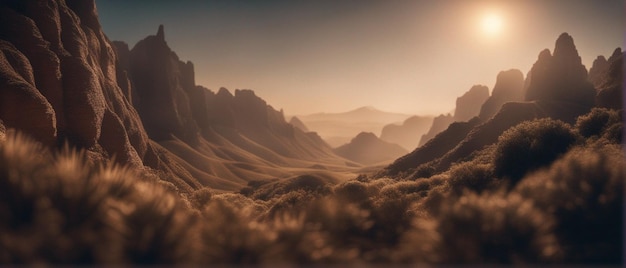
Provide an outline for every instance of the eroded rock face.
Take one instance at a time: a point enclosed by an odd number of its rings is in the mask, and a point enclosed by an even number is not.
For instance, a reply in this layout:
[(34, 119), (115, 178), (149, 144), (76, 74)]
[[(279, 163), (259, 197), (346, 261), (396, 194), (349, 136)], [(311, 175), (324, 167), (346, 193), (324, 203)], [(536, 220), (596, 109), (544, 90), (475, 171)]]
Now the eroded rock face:
[(476, 116), (478, 116), (482, 105), (489, 97), (489, 91), (488, 87), (481, 85), (475, 85), (468, 91), (462, 96), (457, 98), (456, 102), (456, 106), (454, 116), (454, 120), (460, 122), (466, 121)]
[(519, 101), (523, 101), (523, 94), (524, 78), (522, 72), (516, 69), (512, 69), (510, 70), (500, 72), (497, 77), (496, 83), (493, 89), (492, 94), (485, 102), (482, 106), (479, 115), (480, 119), (487, 120), (494, 116), (505, 102)]
[(32, 73), (32, 69), (27, 58), (14, 47), (10, 43), (0, 40), (0, 90), (0, 120), (4, 121), (7, 127), (19, 129), (23, 130), (43, 143), (49, 145), (55, 144), (57, 134), (55, 112), (48, 100), (36, 89)]
[[(93, 0), (81, 1), (30, 0), (26, 1), (0, 1), (0, 119), (7, 128), (14, 128), (49, 146), (57, 146), (67, 142), (72, 146), (86, 149), (90, 159), (106, 159), (114, 156), (118, 163), (141, 167), (148, 151), (153, 151), (139, 116), (131, 104), (132, 86), (122, 66), (129, 63), (119, 61), (115, 52), (99, 25), (95, 4)], [(172, 176), (177, 176), (168, 172), (158, 155), (152, 158), (155, 167), (162, 166), (161, 171)]]

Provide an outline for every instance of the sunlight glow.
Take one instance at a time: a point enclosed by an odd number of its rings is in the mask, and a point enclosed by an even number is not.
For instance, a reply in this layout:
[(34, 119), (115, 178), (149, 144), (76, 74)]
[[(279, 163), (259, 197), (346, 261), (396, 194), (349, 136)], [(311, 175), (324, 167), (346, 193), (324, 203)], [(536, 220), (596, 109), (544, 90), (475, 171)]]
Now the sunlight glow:
[(499, 14), (495, 13), (488, 13), (483, 17), (481, 22), (481, 26), (483, 33), (489, 36), (493, 36), (497, 35), (502, 31), (504, 24), (502, 17)]

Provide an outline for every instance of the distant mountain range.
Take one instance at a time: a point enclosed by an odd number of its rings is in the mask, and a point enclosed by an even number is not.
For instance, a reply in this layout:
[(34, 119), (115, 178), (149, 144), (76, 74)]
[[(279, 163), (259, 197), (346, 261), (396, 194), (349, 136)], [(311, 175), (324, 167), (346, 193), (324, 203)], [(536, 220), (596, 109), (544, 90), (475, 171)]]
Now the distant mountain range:
[(298, 115), (297, 117), (307, 126), (309, 130), (317, 132), (331, 147), (336, 147), (347, 143), (358, 134), (362, 132), (366, 132), (379, 133), (385, 125), (393, 123), (400, 123), (412, 115), (396, 113), (382, 111), (370, 106), (365, 106), (350, 111), (339, 113), (319, 113), (307, 115)]

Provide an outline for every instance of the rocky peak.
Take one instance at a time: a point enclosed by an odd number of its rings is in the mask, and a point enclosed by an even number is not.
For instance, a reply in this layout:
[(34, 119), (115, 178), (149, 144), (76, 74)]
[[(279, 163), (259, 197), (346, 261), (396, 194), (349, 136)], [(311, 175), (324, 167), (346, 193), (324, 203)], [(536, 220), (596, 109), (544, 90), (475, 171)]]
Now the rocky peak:
[(216, 95), (218, 98), (223, 99), (230, 99), (234, 98), (234, 97), (227, 88), (221, 87)]
[(354, 143), (367, 143), (376, 142), (378, 139), (378, 137), (374, 134), (370, 132), (361, 132), (354, 138), (353, 138), (351, 142)]
[(619, 47), (615, 49), (610, 57), (609, 56), (608, 62), (611, 63), (618, 59), (618, 58), (622, 56), (622, 49)]
[(193, 116), (189, 94), (195, 90), (195, 86), (193, 64), (180, 61), (178, 57), (169, 47), (164, 39), (163, 25), (158, 28), (157, 35), (150, 36), (138, 42), (130, 52), (130, 76), (138, 96), (134, 101), (150, 137), (158, 141), (169, 138), (173, 135), (184, 140), (191, 141), (196, 135), (197, 125)]
[(298, 117), (295, 116), (290, 119), (289, 123), (295, 127), (303, 131), (304, 132), (309, 132), (309, 130), (306, 126)]
[(567, 33), (562, 33), (556, 41), (554, 52), (554, 57), (558, 59), (559, 58), (571, 60), (578, 60), (580, 63), (580, 58), (572, 37)]
[(587, 70), (583, 64), (575, 46), (573, 38), (568, 33), (564, 33), (560, 35), (555, 44), (554, 53), (551, 57), (545, 50), (540, 53), (539, 58), (533, 66), (531, 70), (531, 78), (525, 97), (526, 101), (553, 101), (566, 102), (581, 107), (581, 112), (587, 108), (592, 106), (595, 93), (593, 86), (587, 79)]
[(161, 24), (158, 29), (156, 36), (157, 40), (164, 42), (165, 42), (164, 26)]
[(607, 61), (605, 57), (600, 55), (594, 61), (591, 68), (590, 68), (588, 76), (588, 80), (597, 88), (602, 81), (602, 77), (604, 73), (608, 70), (609, 66), (609, 62)]
[(502, 71), (498, 74), (495, 86), (494, 86), (492, 94), (485, 102), (482, 106), (479, 116), (481, 119), (486, 120), (494, 116), (504, 103), (514, 101), (523, 101), (523, 93), (524, 79), (523, 74), (520, 70), (514, 69), (505, 71)]
[(454, 115), (454, 121), (466, 121), (478, 115), (481, 107), (486, 100), (489, 96), (489, 90), (487, 86), (481, 85), (475, 85), (462, 96), (457, 98), (456, 103), (456, 107)]

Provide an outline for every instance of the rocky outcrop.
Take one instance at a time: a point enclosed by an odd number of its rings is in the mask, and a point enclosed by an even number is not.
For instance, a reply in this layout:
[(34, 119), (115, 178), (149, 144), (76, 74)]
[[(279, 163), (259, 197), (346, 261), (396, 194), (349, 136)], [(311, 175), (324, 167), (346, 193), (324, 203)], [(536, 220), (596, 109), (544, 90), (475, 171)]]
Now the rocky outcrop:
[(484, 103), (480, 109), (479, 117), (483, 120), (488, 120), (496, 114), (505, 102), (519, 101), (523, 101), (523, 92), (524, 78), (522, 72), (516, 69), (512, 69), (507, 71), (503, 71), (498, 74), (496, 82), (491, 95)]
[(593, 106), (594, 102), (595, 91), (592, 84), (587, 79), (587, 71), (579, 56), (572, 37), (566, 33), (562, 33), (559, 37), (556, 42), (553, 56), (548, 49), (541, 52), (537, 61), (533, 66), (531, 70), (532, 74), (529, 86), (525, 95), (525, 101), (538, 101), (563, 102), (580, 107), (581, 113), (585, 113)]
[(476, 116), (478, 116), (482, 105), (489, 97), (489, 91), (488, 87), (481, 85), (475, 85), (468, 91), (461, 96), (457, 98), (456, 103), (454, 115), (454, 121), (461, 122), (467, 121)]
[(294, 117), (291, 118), (289, 122), (290, 124), (306, 133), (307, 132), (309, 132), (309, 130), (306, 126), (301, 120), (294, 116)]
[(607, 72), (609, 67), (609, 63), (604, 56), (600, 55), (594, 61), (591, 68), (589, 69), (588, 80), (597, 88), (599, 87), (603, 80), (603, 75)]
[(448, 126), (454, 122), (454, 117), (449, 114), (445, 114), (447, 115), (442, 114), (434, 118), (432, 124), (427, 133), (421, 136), (418, 147), (419, 146), (421, 146), (425, 144), (430, 140), (433, 138), (438, 134), (448, 128)]
[(149, 136), (156, 141), (171, 139), (173, 135), (189, 142), (193, 141), (198, 130), (197, 124), (193, 118), (190, 104), (189, 93), (195, 90), (194, 72), (192, 63), (180, 61), (178, 57), (168, 46), (165, 40), (163, 25), (161, 25), (156, 34), (139, 41), (130, 51), (130, 66), (129, 73), (138, 98), (133, 99), (133, 103), (138, 110)]
[(612, 109), (623, 109), (623, 70), (624, 54), (621, 50), (621, 48), (617, 48), (609, 59), (608, 62), (609, 66), (605, 72), (599, 75), (600, 77), (597, 88), (598, 90), (595, 100), (597, 106)]
[(335, 153), (348, 159), (366, 165), (379, 163), (385, 161), (389, 161), (394, 159), (407, 153), (405, 149), (396, 144), (386, 142), (378, 138), (375, 134), (368, 132), (362, 132), (352, 139), (350, 143), (346, 144), (334, 149)]
[(138, 114), (130, 102), (131, 86), (124, 73), (118, 71), (121, 64), (113, 48), (99, 25), (94, 1), (69, 1), (0, 1), (0, 100), (0, 118), (8, 128), (14, 128), (51, 147), (67, 143), (75, 147), (86, 149), (86, 155), (93, 160), (102, 160), (114, 157), (118, 163), (149, 170), (153, 168), (164, 175), (164, 179), (172, 182), (182, 190), (200, 186), (189, 175), (182, 172), (175, 173), (162, 161), (167, 153), (156, 154), (150, 143)]
[(397, 144), (408, 150), (412, 150), (419, 145), (419, 141), (418, 137), (422, 137), (429, 129), (433, 123), (433, 117), (427, 116), (412, 116), (404, 121), (401, 125), (391, 124), (384, 126), (381, 132), (380, 139), (388, 142)]

